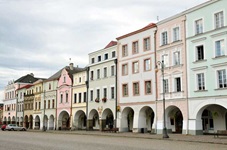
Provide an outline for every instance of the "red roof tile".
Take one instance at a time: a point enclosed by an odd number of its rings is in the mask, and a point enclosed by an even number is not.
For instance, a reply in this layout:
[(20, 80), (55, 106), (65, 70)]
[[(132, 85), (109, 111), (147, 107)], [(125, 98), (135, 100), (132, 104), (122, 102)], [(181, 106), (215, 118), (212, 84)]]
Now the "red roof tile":
[(117, 42), (115, 41), (111, 41), (104, 49), (117, 45)]

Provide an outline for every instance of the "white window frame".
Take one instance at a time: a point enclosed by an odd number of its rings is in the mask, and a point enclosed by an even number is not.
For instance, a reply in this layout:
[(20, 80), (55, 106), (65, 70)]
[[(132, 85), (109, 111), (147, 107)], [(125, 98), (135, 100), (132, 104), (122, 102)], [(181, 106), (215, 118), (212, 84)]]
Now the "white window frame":
[[(195, 35), (200, 34), (204, 32), (204, 19), (202, 18), (195, 20), (194, 24), (195, 28), (194, 26), (195, 33), (194, 31)], [(199, 23), (198, 26), (199, 24), (199, 28), (197, 28), (197, 23)]]
[[(177, 26), (173, 28), (172, 31), (172, 42), (175, 42), (180, 40), (180, 28), (181, 27)], [(178, 32), (174, 32), (177, 31), (174, 29), (178, 29)], [(177, 35), (176, 37), (174, 36)], [(178, 34), (175, 34), (176, 33)]]
[[(221, 10), (221, 11), (216, 12), (213, 15), (214, 16), (214, 19), (213, 20), (214, 20), (214, 29), (218, 29), (221, 28), (225, 26), (225, 13), (224, 13), (224, 10)], [(222, 17), (221, 19), (223, 20), (221, 22), (219, 22), (218, 26), (217, 26), (217, 20), (216, 20), (217, 19), (216, 16), (218, 14), (222, 13), (223, 16)], [(219, 18), (220, 19), (220, 18)], [(219, 21), (220, 21), (220, 20)]]
[[(175, 50), (177, 51), (173, 51), (172, 56), (173, 54), (173, 60), (172, 58), (173, 62), (172, 61), (174, 67), (175, 66), (182, 64), (181, 63), (181, 56), (180, 58), (181, 54), (181, 51), (179, 50)], [(176, 55), (174, 54), (178, 53), (178, 58), (176, 59), (175, 55), (176, 57)], [(176, 61), (177, 59), (179, 61)], [(179, 63), (176, 63), (177, 62)]]

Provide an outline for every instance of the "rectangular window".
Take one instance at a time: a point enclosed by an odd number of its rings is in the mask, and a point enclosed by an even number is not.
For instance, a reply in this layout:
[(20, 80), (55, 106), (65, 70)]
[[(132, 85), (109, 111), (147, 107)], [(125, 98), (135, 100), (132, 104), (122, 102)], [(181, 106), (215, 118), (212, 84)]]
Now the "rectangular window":
[(205, 86), (204, 73), (199, 73), (201, 74), (197, 74), (197, 90), (205, 90)]
[(101, 56), (98, 56), (98, 62), (102, 61), (101, 60)]
[(52, 108), (54, 108), (54, 98), (52, 101)]
[[(39, 102), (39, 111), (41, 108), (41, 102)], [(22, 106), (22, 112), (23, 110), (23, 104)]]
[(116, 57), (116, 52), (114, 50), (112, 53), (112, 58)]
[(220, 28), (224, 26), (224, 17), (223, 10), (222, 12), (216, 13), (215, 16), (215, 28)]
[(35, 110), (37, 110), (37, 102), (35, 102)]
[(100, 91), (101, 90), (97, 89), (97, 99), (100, 100)]
[(133, 62), (133, 73), (138, 73), (139, 71), (139, 62), (137, 61), (138, 62)]
[(94, 71), (91, 71), (91, 75), (90, 79), (93, 80), (94, 78)]
[(225, 55), (224, 46), (224, 40), (218, 40), (220, 41), (216, 41), (215, 44), (215, 55), (216, 57)]
[(115, 67), (113, 66), (111, 66), (111, 76), (114, 76), (115, 75), (114, 71), (115, 73)]
[(83, 82), (82, 81), (82, 78), (80, 76), (79, 78), (79, 83)]
[(137, 83), (133, 83), (133, 94), (135, 95), (139, 95), (139, 82), (135, 82)]
[(179, 27), (175, 27), (173, 30), (173, 42), (178, 41), (180, 40), (179, 35)]
[(64, 102), (63, 101), (63, 94), (61, 94), (60, 97), (60, 103)]
[(77, 103), (77, 94), (75, 92), (74, 97), (74, 103)]
[(91, 90), (90, 93), (90, 100), (93, 101), (93, 90)]
[(164, 45), (168, 44), (168, 38), (167, 31), (163, 32), (161, 35), (162, 39), (161, 42), (162, 40), (162, 45)]
[(132, 54), (137, 54), (139, 52), (138, 41), (134, 42), (132, 44), (132, 51), (133, 49)]
[(104, 60), (107, 60), (108, 58), (108, 53), (104, 55)]
[(179, 77), (175, 78), (175, 88), (176, 92), (180, 92), (181, 90), (181, 79), (182, 78)]
[(129, 65), (125, 64), (123, 65), (122, 66), (122, 75), (127, 75), (128, 73), (128, 66)]
[(151, 81), (145, 81), (145, 94), (151, 94)]
[(103, 91), (103, 97), (106, 98), (107, 98), (107, 88), (104, 88)]
[(227, 86), (226, 74), (226, 70), (219, 70), (218, 72), (217, 70), (218, 76), (218, 88), (226, 88)]
[(203, 33), (203, 20), (201, 19), (197, 20), (195, 22), (195, 34), (199, 34)]
[(173, 54), (174, 60), (173, 58), (174, 63), (173, 61), (174, 65), (180, 65), (180, 52), (178, 51), (176, 52), (174, 52)]
[(166, 54), (162, 55), (162, 60), (164, 64), (163, 63), (164, 67), (168, 67), (169, 65), (169, 61), (168, 56), (169, 55)]
[(164, 85), (164, 91), (162, 92), (166, 93), (170, 92), (169, 91), (168, 79), (164, 79), (163, 82), (164, 82), (163, 87)]
[(85, 103), (86, 101), (86, 96), (87, 98), (86, 93), (85, 91), (84, 93), (84, 97), (83, 95), (84, 101)]
[(114, 99), (114, 95), (115, 91), (114, 87), (111, 87), (111, 99)]
[(46, 109), (46, 100), (44, 100), (44, 109)]
[(122, 57), (124, 57), (128, 55), (128, 46), (127, 45), (123, 45), (122, 48)]
[(144, 62), (144, 71), (148, 71), (151, 70), (151, 60), (149, 59), (145, 59)]
[(108, 77), (107, 76), (107, 67), (105, 67), (103, 71), (104, 78)]
[(149, 38), (145, 38), (144, 41), (144, 51), (146, 51), (150, 50), (150, 38), (148, 37)]
[(82, 93), (79, 93), (79, 97), (78, 100), (79, 98), (79, 103), (81, 103), (82, 97)]
[(123, 97), (128, 96), (128, 84), (123, 84)]
[(197, 46), (196, 49), (196, 54), (197, 58), (196, 59), (197, 61), (202, 60), (204, 60), (204, 48), (202, 44), (201, 46)]
[(50, 100), (48, 100), (48, 109), (50, 109)]
[(100, 79), (100, 69), (97, 69), (97, 79)]
[(68, 102), (68, 93), (66, 93), (66, 102)]
[(91, 63), (94, 64), (95, 62), (95, 58), (91, 58)]

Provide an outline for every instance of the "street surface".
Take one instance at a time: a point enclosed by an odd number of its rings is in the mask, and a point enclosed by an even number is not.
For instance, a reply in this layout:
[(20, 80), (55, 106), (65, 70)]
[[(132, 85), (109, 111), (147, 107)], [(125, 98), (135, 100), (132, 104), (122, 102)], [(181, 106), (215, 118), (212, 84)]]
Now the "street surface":
[(33, 132), (11, 131), (0, 131), (0, 150), (227, 150), (227, 145), (217, 144), (202, 143), (188, 142), (179, 141), (163, 140), (149, 139), (135, 138), (119, 137), (92, 135), (87, 135), (65, 134), (54, 133), (42, 132)]

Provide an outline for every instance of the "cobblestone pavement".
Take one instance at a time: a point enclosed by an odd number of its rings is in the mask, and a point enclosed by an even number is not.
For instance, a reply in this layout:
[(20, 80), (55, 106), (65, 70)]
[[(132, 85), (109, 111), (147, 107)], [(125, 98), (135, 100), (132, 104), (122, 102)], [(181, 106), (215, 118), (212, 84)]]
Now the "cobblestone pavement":
[[(85, 130), (77, 131), (70, 131), (48, 130), (50, 131), (45, 131), (49, 133), (70, 134), (87, 135), (105, 136), (122, 137), (134, 138), (153, 139), (164, 140), (175, 141), (195, 142), (200, 143), (221, 144), (226, 145), (227, 145), (227, 136), (221, 136), (217, 138), (216, 136), (216, 138), (212, 135), (189, 135), (173, 134), (169, 134), (169, 138), (167, 139), (163, 139), (162, 136), (162, 135), (146, 133), (142, 134), (143, 133), (134, 133), (126, 132), (116, 133), (112, 133), (96, 131), (83, 131)], [(30, 130), (30, 132), (42, 132), (44, 131), (38, 130)]]

